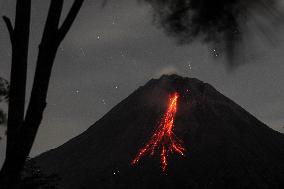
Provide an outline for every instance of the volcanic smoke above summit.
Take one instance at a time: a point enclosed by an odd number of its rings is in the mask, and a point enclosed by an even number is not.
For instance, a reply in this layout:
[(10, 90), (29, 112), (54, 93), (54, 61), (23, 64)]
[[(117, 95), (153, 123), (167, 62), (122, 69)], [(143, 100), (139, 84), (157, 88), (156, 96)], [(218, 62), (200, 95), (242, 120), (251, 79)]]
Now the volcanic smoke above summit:
[(142, 157), (148, 153), (152, 156), (154, 155), (155, 151), (156, 149), (156, 151), (160, 150), (161, 152), (160, 157), (161, 155), (161, 166), (163, 171), (167, 171), (166, 170), (168, 163), (167, 158), (170, 152), (172, 153), (176, 152), (181, 155), (184, 156), (185, 149), (182, 145), (182, 142), (175, 135), (173, 131), (174, 124), (174, 120), (177, 110), (177, 103), (179, 96), (180, 95), (176, 92), (172, 95), (170, 95), (169, 100), (168, 107), (166, 112), (161, 120), (158, 128), (153, 135), (150, 140), (144, 147), (140, 149), (138, 154), (135, 158), (131, 163), (133, 165), (137, 164)]

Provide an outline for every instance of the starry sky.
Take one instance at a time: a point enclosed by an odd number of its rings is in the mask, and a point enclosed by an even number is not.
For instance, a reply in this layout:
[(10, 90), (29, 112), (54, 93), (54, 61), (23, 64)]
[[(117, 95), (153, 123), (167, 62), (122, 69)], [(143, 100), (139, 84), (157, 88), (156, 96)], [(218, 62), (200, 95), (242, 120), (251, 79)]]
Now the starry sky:
[[(221, 56), (216, 58), (215, 48), (196, 41), (188, 45), (178, 45), (174, 39), (167, 36), (161, 29), (154, 25), (151, 9), (148, 5), (132, 0), (109, 1), (106, 6), (102, 6), (102, 0), (86, 0), (73, 26), (58, 50), (49, 88), (48, 103), (41, 126), (31, 153), (33, 156), (60, 145), (77, 135), (81, 133), (137, 88), (146, 83), (149, 79), (158, 77), (162, 74), (175, 73), (188, 77), (194, 77), (211, 84), (222, 93), (233, 100), (273, 129), (284, 133), (284, 41), (284, 36), (278, 35), (276, 44), (267, 39), (259, 32), (252, 29), (246, 35), (247, 42), (242, 46), (244, 50), (239, 61), (243, 61), (243, 64), (233, 69), (228, 69), (225, 59)], [(30, 93), (38, 45), (40, 40), (49, 4), (49, 1), (37, 0), (32, 2), (32, 15), (27, 94)], [(7, 30), (2, 20), (0, 26), (0, 76), (9, 79), (9, 74), (11, 58), (11, 47)], [(0, 0), (0, 10), (2, 15), (14, 16), (15, 0)], [(2, 164), (5, 150), (5, 140), (0, 140), (0, 164)], [(73, 0), (66, 0), (63, 16), (64, 17)], [(275, 33), (283, 34), (284, 28), (280, 27)], [(0, 136), (4, 135), (4, 128), (0, 127)]]

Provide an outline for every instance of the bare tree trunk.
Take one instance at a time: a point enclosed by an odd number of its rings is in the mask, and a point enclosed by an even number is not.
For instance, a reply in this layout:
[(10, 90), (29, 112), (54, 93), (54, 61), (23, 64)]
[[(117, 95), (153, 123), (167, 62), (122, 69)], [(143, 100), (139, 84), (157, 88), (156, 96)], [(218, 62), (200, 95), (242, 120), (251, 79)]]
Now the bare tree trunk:
[(18, 0), (16, 6), (15, 26), (13, 27), (10, 19), (4, 16), (3, 18), (6, 24), (9, 31), (12, 49), (12, 61), (10, 79), (9, 103), (8, 112), (7, 135), (7, 139), (6, 154), (5, 161), (0, 173), (0, 183), (1, 187), (7, 185), (11, 185), (19, 180), (19, 174), (14, 174), (20, 168), (13, 162), (16, 161), (13, 150), (15, 144), (17, 140), (17, 135), (18, 131), (23, 123), (24, 118), (25, 104), (26, 80), (27, 68), (28, 52), (29, 42), (30, 26), (30, 22), (31, 0)]
[[(57, 50), (60, 44), (68, 32), (76, 17), (82, 5), (84, 0), (75, 0), (61, 27), (59, 27), (59, 22), (63, 6), (64, 0), (51, 0), (51, 2), (45, 27), (42, 39), (39, 47), (39, 51), (33, 85), (30, 100), (24, 121), (22, 121), (16, 125), (18, 127), (16, 133), (17, 133), (13, 139), (13, 143), (11, 153), (8, 157), (7, 152), (5, 162), (0, 174), (0, 185), (2, 184), (1, 175), (4, 175), (6, 182), (7, 189), (13, 189), (18, 186), (13, 183), (18, 183), (21, 171), (29, 154), (37, 132), (42, 119), (43, 113), (46, 106), (46, 100), (51, 73), (55, 57), (56, 57)], [(10, 117), (10, 110), (9, 115)]]

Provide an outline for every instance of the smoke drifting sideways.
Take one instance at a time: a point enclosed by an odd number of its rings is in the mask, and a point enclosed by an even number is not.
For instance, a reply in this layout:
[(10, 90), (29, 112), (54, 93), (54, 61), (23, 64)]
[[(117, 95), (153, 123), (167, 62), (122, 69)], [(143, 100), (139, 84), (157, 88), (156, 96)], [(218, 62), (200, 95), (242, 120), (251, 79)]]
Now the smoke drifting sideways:
[[(216, 57), (224, 54), (228, 61), (226, 61), (229, 68), (235, 67), (241, 63), (238, 59), (242, 49), (240, 45), (245, 45), (250, 41), (244, 40), (243, 36), (248, 30), (249, 22), (253, 21), (259, 31), (271, 42), (275, 36), (277, 29), (284, 21), (284, 15), (280, 8), (280, 2), (277, 0), (138, 0), (141, 2), (145, 2), (151, 5), (154, 16), (154, 23), (163, 28), (168, 35), (176, 38), (179, 44), (188, 44), (197, 40), (213, 46), (212, 54)], [(269, 27), (267, 27), (267, 23), (269, 23)]]

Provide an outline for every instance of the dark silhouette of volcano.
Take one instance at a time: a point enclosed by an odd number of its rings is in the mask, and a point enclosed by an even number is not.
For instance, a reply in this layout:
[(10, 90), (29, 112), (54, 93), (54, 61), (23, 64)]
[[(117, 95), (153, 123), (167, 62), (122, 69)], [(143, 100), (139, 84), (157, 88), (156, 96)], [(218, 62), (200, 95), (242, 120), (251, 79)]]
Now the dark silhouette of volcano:
[[(175, 75), (171, 75), (151, 80), (145, 85), (139, 88), (83, 133), (57, 148), (49, 151), (35, 158), (36, 163), (46, 172), (58, 174), (62, 180), (59, 187), (67, 189), (92, 188), (218, 188), (284, 188), (284, 135), (271, 129), (233, 102), (214, 89), (211, 85), (192, 78), (185, 78)], [(173, 153), (168, 156), (168, 166), (166, 172), (161, 171), (159, 154), (146, 155), (134, 166), (130, 163), (135, 157), (139, 149), (145, 145), (156, 130), (160, 120), (167, 108), (169, 93), (178, 92), (179, 98), (174, 123), (174, 133), (181, 140), (186, 151), (184, 156)]]

